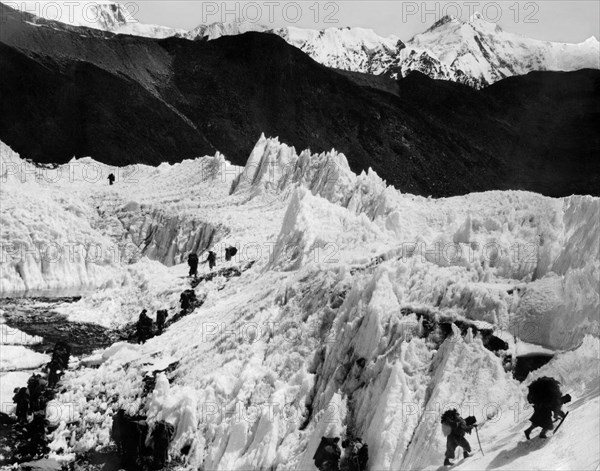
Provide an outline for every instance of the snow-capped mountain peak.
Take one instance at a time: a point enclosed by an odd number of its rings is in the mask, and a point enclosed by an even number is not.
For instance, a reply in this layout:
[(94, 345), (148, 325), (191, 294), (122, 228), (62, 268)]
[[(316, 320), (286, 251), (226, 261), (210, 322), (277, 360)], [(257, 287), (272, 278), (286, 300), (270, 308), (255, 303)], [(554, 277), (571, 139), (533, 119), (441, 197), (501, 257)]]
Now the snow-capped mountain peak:
[[(344, 70), (402, 78), (413, 71), (419, 71), (435, 79), (453, 80), (479, 89), (507, 77), (539, 70), (570, 71), (585, 68), (600, 69), (600, 44), (594, 36), (579, 44), (557, 43), (527, 38), (516, 34), (503, 31), (498, 24), (486, 20), (481, 13), (475, 12), (467, 22), (451, 15), (444, 16), (422, 33), (416, 35), (405, 44), (397, 35), (381, 36), (371, 29), (358, 27), (329, 28), (321, 30), (289, 26), (273, 29), (260, 24), (246, 21), (235, 21), (202, 25), (187, 31), (162, 26), (141, 24), (131, 14), (125, 6), (115, 2), (101, 2), (78, 7), (71, 6), (71, 2), (53, 2), (63, 5), (61, 18), (48, 18), (78, 26), (84, 26), (120, 34), (127, 34), (157, 38), (176, 36), (192, 40), (212, 40), (223, 36), (243, 34), (251, 31), (276, 34), (323, 65)], [(18, 7), (39, 16), (54, 14), (52, 9), (40, 9), (39, 2), (24, 1)]]
[(105, 1), (82, 3), (63, 1), (52, 2), (52, 7), (46, 6), (44, 2), (32, 1), (25, 1), (21, 2), (11, 2), (7, 5), (38, 17), (80, 27), (84, 27), (107, 31), (117, 34), (126, 34), (145, 37), (162, 38), (173, 36), (182, 36), (187, 33), (185, 30), (156, 25), (140, 23), (132, 14), (127, 7), (117, 2)]
[(218, 22), (206, 25), (202, 24), (191, 30), (185, 34), (185, 38), (193, 40), (202, 39), (212, 40), (224, 36), (236, 35), (248, 32), (265, 32), (269, 31), (269, 28), (258, 23), (240, 20), (242, 21)]
[[(479, 88), (489, 85), (503, 78), (515, 75), (521, 75), (538, 70), (550, 70), (565, 71), (586, 68), (600, 68), (600, 49), (597, 40), (591, 38), (580, 44), (557, 43), (533, 39), (516, 34), (503, 31), (497, 24), (485, 20), (481, 14), (475, 12), (467, 22), (451, 17), (444, 17), (426, 31), (413, 37), (407, 44), (407, 49), (395, 68), (387, 71), (403, 76), (413, 70), (418, 70), (434, 78), (457, 81)], [(425, 53), (432, 58), (430, 66), (425, 67), (413, 59), (421, 55), (412, 52)]]

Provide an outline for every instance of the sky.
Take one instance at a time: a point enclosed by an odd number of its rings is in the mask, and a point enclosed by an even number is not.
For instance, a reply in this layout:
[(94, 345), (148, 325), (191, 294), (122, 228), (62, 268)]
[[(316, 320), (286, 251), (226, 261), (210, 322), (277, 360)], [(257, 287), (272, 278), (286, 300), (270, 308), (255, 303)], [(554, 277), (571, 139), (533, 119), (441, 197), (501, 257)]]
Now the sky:
[(359, 26), (374, 29), (378, 34), (386, 36), (393, 34), (405, 40), (426, 29), (445, 14), (451, 14), (465, 20), (475, 11), (480, 11), (486, 20), (498, 23), (505, 30), (538, 39), (566, 42), (580, 42), (592, 36), (600, 37), (600, 0), (488, 1), (404, 1), (398, 0), (382, 1), (378, 0), (326, 1), (283, 1), (279, 0), (263, 1), (136, 0), (123, 2), (139, 21), (187, 29), (203, 24), (243, 17), (250, 21), (276, 27), (287, 25), (315, 28), (353, 26)]

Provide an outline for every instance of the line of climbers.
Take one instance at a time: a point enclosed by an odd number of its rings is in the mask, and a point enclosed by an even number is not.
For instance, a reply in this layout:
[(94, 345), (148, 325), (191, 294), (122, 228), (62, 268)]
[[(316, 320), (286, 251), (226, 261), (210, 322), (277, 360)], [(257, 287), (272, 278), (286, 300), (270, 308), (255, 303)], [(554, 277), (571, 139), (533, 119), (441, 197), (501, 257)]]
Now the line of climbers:
[[(47, 453), (46, 436), (46, 405), (54, 398), (56, 388), (62, 376), (68, 367), (71, 351), (71, 346), (62, 341), (55, 344), (52, 354), (51, 361), (44, 366), (41, 374), (34, 373), (27, 381), (27, 386), (14, 389), (13, 401), (16, 405), (15, 410), (17, 421), (27, 427), (28, 442), (24, 453), (34, 456)], [(29, 419), (31, 414), (31, 422)]]
[(360, 438), (349, 436), (340, 444), (344, 451), (341, 450), (339, 445), (340, 437), (322, 437), (313, 458), (316, 467), (321, 471), (366, 471), (368, 463), (368, 445)]
[(122, 466), (126, 469), (136, 469), (150, 467), (154, 469), (163, 469), (168, 461), (168, 454), (169, 446), (175, 435), (175, 429), (172, 424), (164, 420), (155, 423), (151, 429), (145, 417), (140, 415), (128, 415), (124, 409), (119, 409), (112, 419), (111, 438), (115, 442), (118, 454), (122, 460)]
[[(548, 377), (540, 377), (530, 384), (527, 399), (533, 406), (534, 412), (530, 420), (532, 424), (524, 433), (528, 440), (533, 429), (539, 427), (543, 428), (539, 438), (547, 438), (547, 432), (554, 429), (554, 424), (560, 420), (558, 427), (566, 415), (562, 410), (562, 405), (571, 401), (571, 396), (567, 394), (563, 396), (560, 389), (560, 384), (556, 379)], [(340, 450), (339, 437), (322, 437), (319, 445), (313, 457), (315, 465), (320, 471), (366, 471), (368, 462), (368, 446), (359, 438), (350, 437), (342, 442), (344, 453)], [(462, 418), (456, 409), (451, 409), (444, 412), (441, 417), (441, 424), (442, 432), (446, 439), (446, 445), (444, 466), (451, 466), (456, 456), (456, 448), (461, 447), (465, 459), (471, 456), (472, 448), (465, 436), (478, 426), (475, 416)]]
[[(194, 251), (188, 255), (187, 261), (189, 268), (189, 277), (197, 277), (198, 275), (199, 256)], [(206, 260), (202, 263), (208, 263), (210, 271), (216, 267), (217, 255), (214, 251), (209, 251)], [(230, 246), (225, 249), (225, 260), (230, 261), (237, 254), (238, 250), (236, 247)]]
[[(543, 428), (539, 438), (547, 438), (547, 432), (558, 428), (566, 416), (562, 409), (562, 405), (571, 401), (571, 395), (563, 395), (560, 389), (560, 383), (554, 378), (544, 376), (533, 381), (529, 386), (527, 400), (533, 406), (534, 412), (530, 420), (532, 425), (523, 432), (529, 441), (531, 432), (538, 427)], [(451, 460), (455, 458), (456, 448), (461, 446), (465, 460), (471, 453), (471, 446), (464, 436), (471, 433), (472, 429), (477, 427), (476, 418), (472, 416), (463, 419), (454, 408), (443, 413), (441, 420), (443, 433), (447, 438), (444, 466), (448, 466), (453, 464)], [(554, 423), (561, 421), (555, 429)]]
[[(166, 326), (169, 314), (167, 309), (157, 310), (156, 315), (156, 331), (154, 328), (154, 321), (148, 316), (146, 308), (139, 315), (135, 328), (136, 328), (135, 335), (139, 343), (144, 343), (148, 340), (156, 335), (162, 334)], [(169, 323), (175, 322), (195, 309), (202, 305), (203, 300), (198, 299), (193, 289), (189, 289), (181, 292), (180, 301), (181, 311), (173, 316)]]

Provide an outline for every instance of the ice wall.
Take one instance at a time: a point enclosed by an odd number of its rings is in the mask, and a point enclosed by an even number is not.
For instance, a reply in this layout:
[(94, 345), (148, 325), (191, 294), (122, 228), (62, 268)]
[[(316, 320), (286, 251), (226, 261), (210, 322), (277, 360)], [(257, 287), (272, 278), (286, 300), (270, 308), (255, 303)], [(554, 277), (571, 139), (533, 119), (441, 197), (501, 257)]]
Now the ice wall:
[(170, 215), (160, 209), (143, 209), (138, 205), (124, 205), (117, 213), (117, 217), (123, 226), (126, 240), (135, 246), (139, 254), (160, 262), (168, 266), (185, 263), (189, 253), (194, 252), (201, 254), (218, 242), (228, 231), (225, 227), (219, 226), (184, 215)]
[[(156, 168), (145, 166), (131, 166), (120, 169), (112, 168), (88, 158), (76, 160), (62, 166), (35, 166), (23, 159), (4, 144), (0, 144), (2, 190), (1, 241), (2, 247), (0, 292), (5, 293), (20, 291), (111, 286), (123, 280), (126, 265), (137, 262), (144, 256), (170, 266), (184, 262), (191, 250), (201, 254), (229, 232), (225, 224), (212, 222), (196, 214), (194, 209), (211, 197), (207, 189), (222, 187), (225, 195), (229, 183), (226, 177), (237, 172), (220, 154), (184, 162), (172, 166), (164, 164)], [(105, 178), (110, 173), (118, 175), (115, 187), (109, 187)]]
[(26, 162), (4, 144), (0, 143), (1, 186), (0, 195), (2, 202), (0, 242), (2, 246), (0, 292), (54, 289), (76, 287), (96, 287), (107, 284), (119, 263), (111, 240), (93, 229), (90, 224), (94, 211), (88, 205), (66, 193), (57, 191), (50, 185), (43, 185), (35, 178), (40, 170)]

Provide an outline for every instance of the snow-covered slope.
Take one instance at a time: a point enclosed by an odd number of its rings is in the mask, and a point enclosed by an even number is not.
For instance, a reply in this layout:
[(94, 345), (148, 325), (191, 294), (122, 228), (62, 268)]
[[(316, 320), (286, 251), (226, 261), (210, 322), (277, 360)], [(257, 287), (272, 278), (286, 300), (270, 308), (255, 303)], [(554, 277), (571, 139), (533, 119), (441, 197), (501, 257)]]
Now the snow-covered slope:
[[(53, 410), (63, 407), (50, 445), (54, 455), (64, 458), (110, 443), (111, 414), (119, 407), (146, 414), (151, 426), (159, 420), (172, 421), (177, 431), (169, 452), (185, 468), (315, 470), (312, 458), (321, 436), (360, 435), (369, 445), (370, 469), (435, 469), (443, 462), (444, 440), (439, 424), (440, 413), (451, 405), (478, 418), (485, 457), (476, 455), (461, 466), (477, 468), (545, 469), (559, 462), (561, 469), (594, 469), (598, 464), (598, 370), (600, 198), (578, 196), (558, 200), (524, 192), (491, 192), (437, 200), (403, 194), (389, 187), (373, 172), (356, 175), (349, 171), (345, 156), (334, 151), (316, 155), (261, 136), (244, 169), (230, 165), (219, 155), (171, 165), (115, 169), (132, 177), (109, 188), (76, 179), (45, 188), (38, 201), (67, 194), (88, 205), (99, 204), (105, 221), (115, 220), (125, 204), (131, 212), (148, 205), (174, 216), (193, 214), (195, 218), (228, 229), (215, 245), (218, 269), (256, 262), (251, 269), (229, 280), (219, 276), (194, 288), (205, 304), (143, 345), (117, 344), (93, 358), (102, 365), (68, 372)], [(116, 280), (111, 286), (62, 309), (72, 319), (114, 324), (130, 323), (142, 308), (176, 311), (177, 294), (187, 288), (185, 263), (169, 267), (144, 259), (124, 268), (130, 275)], [(575, 400), (567, 408), (572, 412), (549, 452), (538, 440), (526, 444), (522, 435), (531, 412), (526, 407), (526, 384), (541, 373), (557, 376)], [(554, 360), (521, 385), (505, 369), (507, 361), (486, 349), (474, 326), (494, 329), (498, 335), (542, 346), (556, 355)], [(449, 337), (430, 327), (426, 319), (473, 326), (461, 332), (455, 324)], [(156, 386), (147, 398), (141, 395), (143, 374), (162, 370), (158, 375)], [(53, 236), (52, 229), (30, 219), (27, 230)], [(229, 244), (240, 247), (235, 259), (226, 263), (222, 249)], [(2, 191), (18, 196), (23, 191), (15, 180)], [(194, 235), (183, 233), (173, 240), (183, 247)], [(576, 426), (585, 419), (588, 433), (576, 435)]]
[(259, 24), (245, 21), (232, 21), (230, 22), (217, 22), (206, 25), (200, 25), (186, 33), (185, 37), (192, 40), (205, 39), (212, 40), (223, 36), (236, 35), (252, 31), (257, 32), (268, 32), (269, 28)]
[[(451, 80), (467, 84), (479, 88), (493, 83), (503, 78), (541, 70), (566, 71), (588, 68), (600, 69), (600, 45), (597, 39), (592, 37), (579, 44), (557, 43), (532, 39), (504, 31), (498, 25), (485, 21), (477, 12), (468, 22), (449, 16), (443, 18), (425, 32), (417, 35), (407, 42), (407, 47), (397, 59), (397, 63), (387, 71), (405, 76), (411, 70), (418, 70), (434, 78)], [(427, 55), (427, 60), (422, 59), (423, 54)]]
[(38, 17), (57, 21), (75, 26), (80, 26), (107, 31), (118, 34), (125, 34), (155, 38), (162, 38), (174, 36), (184, 36), (187, 32), (183, 30), (159, 25), (143, 24), (136, 20), (128, 9), (127, 5), (111, 1), (81, 2), (61, 1), (50, 2), (30, 1), (8, 1), (4, 2), (9, 6), (32, 14)]
[(242, 22), (229, 22), (227, 23), (216, 23), (209, 25), (201, 25), (188, 33), (187, 37), (192, 40), (205, 39), (212, 40), (222, 36), (240, 34), (251, 31), (275, 34), (281, 37), (290, 44), (300, 49), (318, 62), (327, 66), (347, 70), (376, 74), (380, 74), (393, 64), (394, 59), (405, 46), (398, 36), (380, 37), (372, 29), (356, 27), (332, 28), (321, 30), (302, 28), (291, 26), (272, 29), (256, 23)]
[(272, 31), (291, 44), (302, 50), (318, 62), (328, 66), (345, 70), (356, 71), (375, 74), (382, 74), (392, 62), (394, 57), (405, 47), (403, 42), (397, 36), (382, 37), (378, 35), (371, 29), (359, 28), (330, 28), (321, 31), (291, 27), (286, 27)]
[(477, 12), (468, 22), (449, 16), (442, 18), (426, 31), (415, 36), (405, 44), (397, 36), (381, 37), (372, 30), (361, 28), (330, 28), (322, 31), (289, 27), (270, 30), (265, 27), (250, 23), (217, 24), (209, 26), (201, 26), (187, 36), (191, 39), (202, 38), (215, 39), (223, 35), (237, 34), (248, 31), (273, 32), (311, 56), (314, 60), (327, 66), (351, 71), (404, 77), (412, 71), (419, 71), (433, 78), (455, 81), (479, 88), (489, 85), (503, 78), (539, 70), (570, 71), (585, 68), (600, 69), (600, 44), (594, 36), (579, 44), (557, 43), (532, 39), (503, 31), (498, 25), (486, 21)]

